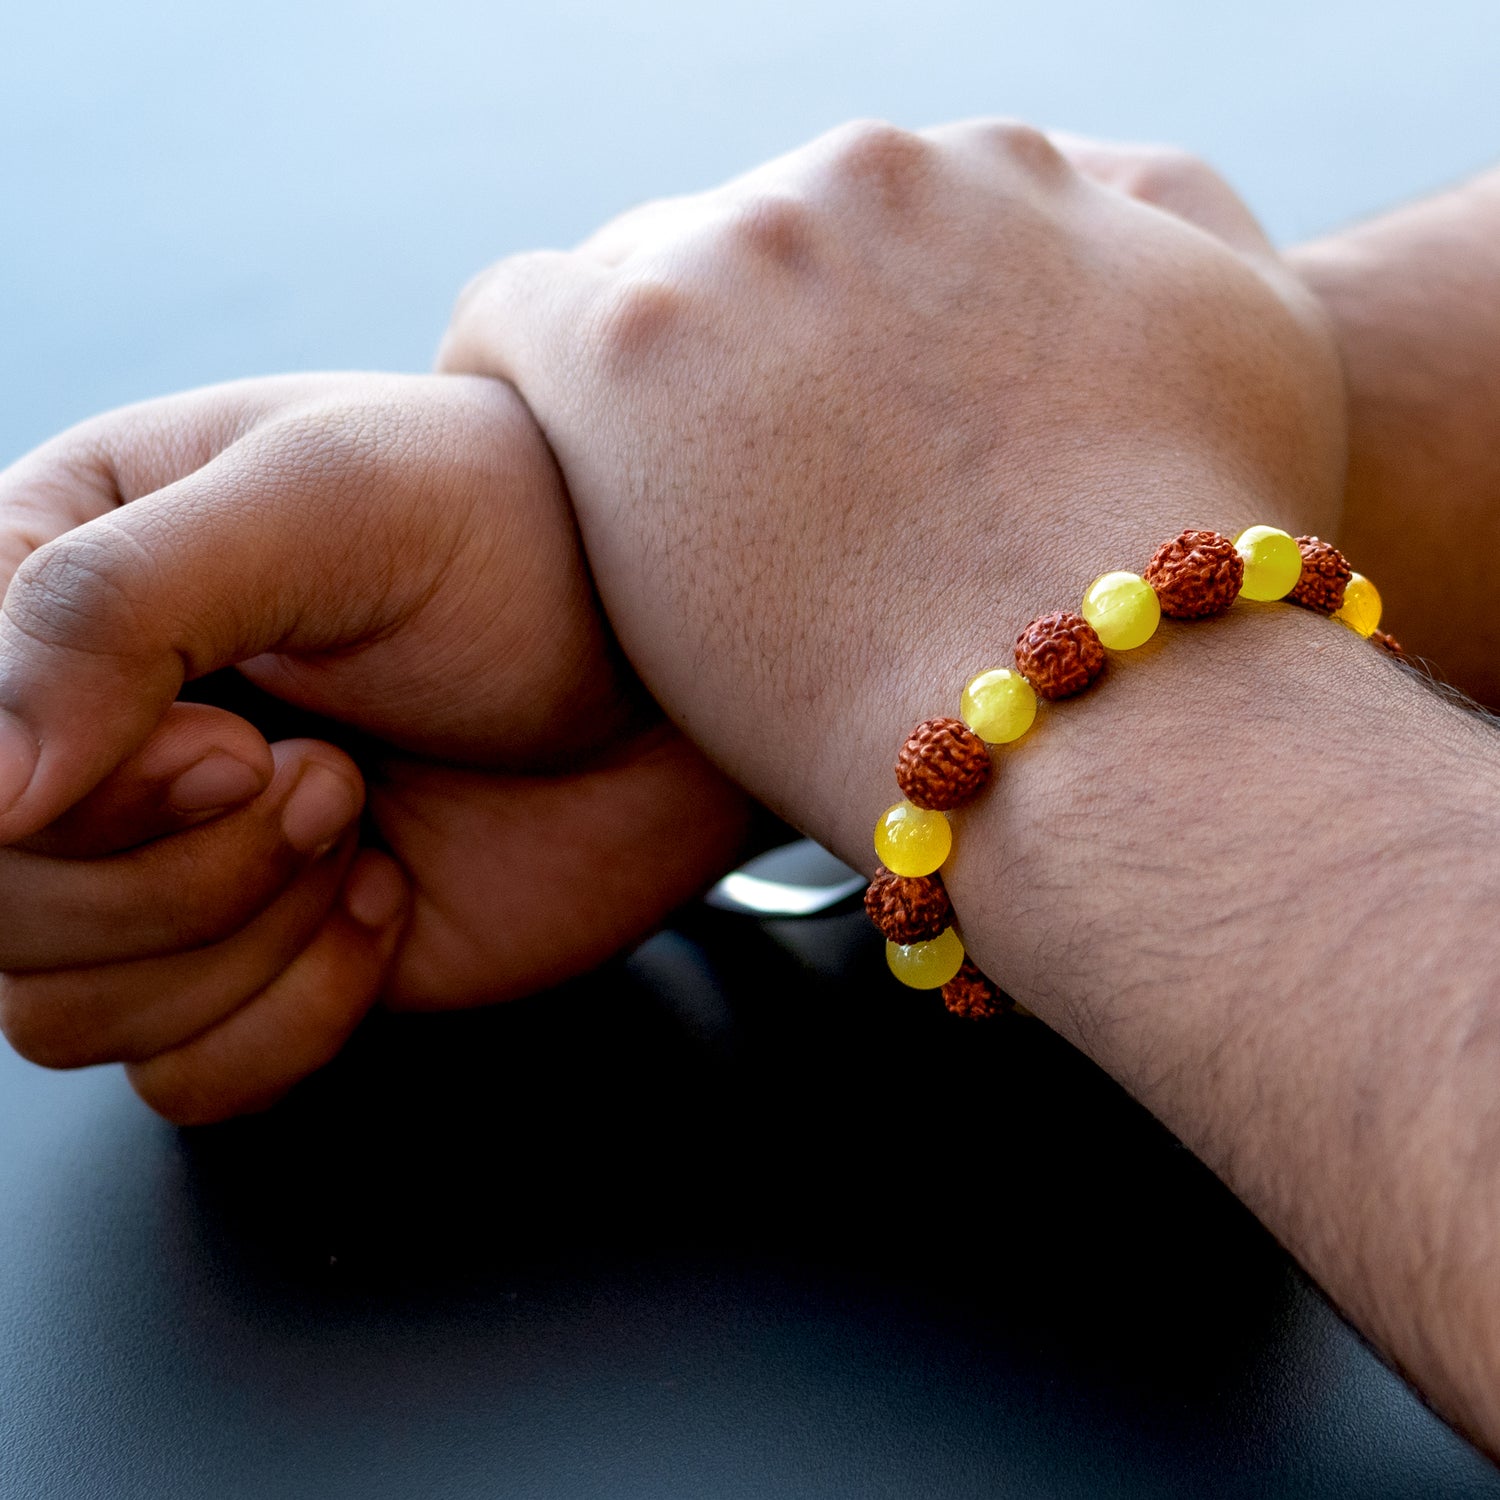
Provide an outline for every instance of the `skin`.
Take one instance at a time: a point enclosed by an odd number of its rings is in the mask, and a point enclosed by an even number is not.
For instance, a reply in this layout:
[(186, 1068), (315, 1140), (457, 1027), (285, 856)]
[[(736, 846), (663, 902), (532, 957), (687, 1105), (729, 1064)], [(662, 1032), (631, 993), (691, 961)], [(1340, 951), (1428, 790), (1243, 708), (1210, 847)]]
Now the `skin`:
[[(1500, 710), (1500, 619), (1491, 607), (1490, 559), (1500, 552), (1500, 448), (1494, 441), (1500, 387), (1500, 169), (1287, 253), (1286, 260), (1330, 316), (1345, 372), (1349, 414), (1349, 467), (1336, 536), (1366, 574), (1379, 580), (1389, 620), (1397, 622), (1404, 647), (1477, 702)], [(1252, 221), (1233, 191), (1203, 161), (1171, 148), (1111, 144), (1055, 133), (1051, 138), (1081, 172), (1116, 189), (1169, 210), (1234, 240)]]
[[(1082, 176), (1045, 137), (1019, 126), (986, 123), (917, 136), (879, 125), (848, 127), (701, 198), (651, 205), (609, 225), (576, 252), (521, 256), (495, 266), (461, 301), (440, 362), (514, 379), (538, 418), (565, 474), (602, 599), (622, 643), (658, 702), (741, 781), (832, 846), (865, 859), (870, 822), (889, 789), (889, 724), (915, 719), (935, 680), (962, 684), (980, 641), (993, 656), (1027, 618), (1075, 598), (1099, 571), (1144, 559), (1158, 540), (1192, 523), (1232, 530), (1245, 514), (1295, 530), (1328, 528), (1338, 515), (1345, 461), (1339, 364), (1321, 311), (1252, 227), (1238, 246)], [(822, 723), (848, 726), (838, 737), (805, 732)]]
[[(910, 723), (951, 709), (968, 674), (1004, 662), (1012, 633), (1032, 615), (1073, 602), (1097, 572), (1142, 564), (1156, 543), (1189, 524), (1233, 533), (1253, 521), (1333, 535), (1344, 503), (1343, 378), (1327, 318), (1237, 214), (1197, 227), (1073, 164), (1034, 131), (984, 123), (915, 136), (883, 126), (849, 127), (714, 193), (629, 214), (575, 252), (504, 261), (470, 288), (457, 310), (443, 364), (512, 379), (538, 417), (565, 475), (605, 607), (642, 678), (675, 721), (750, 790), (868, 872), (871, 824), (892, 797), (890, 754)], [(1500, 1189), (1496, 906), (1500, 891), (1500, 744), (1486, 725), (1440, 698), (1346, 629), (1291, 607), (1241, 605), (1225, 620), (1164, 628), (1078, 703), (1057, 706), (1002, 762), (997, 786), (961, 815), (946, 877), (967, 945), (983, 969), (1117, 1076), (1233, 1186), (1363, 1328), (1439, 1407), (1493, 1452), (1500, 1447)]]
[[(60, 437), (0, 476), (4, 577), (13, 573), (0, 620), (0, 698), (14, 731), (0, 773), (14, 795), (0, 818), (0, 1024), (22, 1054), (53, 1067), (123, 1060), (140, 1095), (171, 1120), (194, 1124), (265, 1106), (335, 1054), (372, 1002), (424, 1009), (481, 1003), (535, 990), (590, 967), (642, 936), (737, 856), (750, 806), (646, 701), (600, 617), (557, 470), (514, 391), (497, 382), (451, 377), (322, 376), (247, 382), (118, 412)], [(183, 682), (232, 664), (263, 692), (319, 715), (324, 737), (267, 743), (247, 719), (210, 705), (173, 702)], [(173, 807), (184, 787), (209, 806)]]
[(1293, 252), (1290, 262), (1331, 313), (1347, 370), (1353, 438), (1345, 530), (1348, 546), (1381, 572), (1391, 618), (1399, 621), (1404, 645), (1435, 663), (1444, 677), (1491, 709), (1500, 709), (1500, 621), (1493, 607), (1492, 561), (1500, 550), (1500, 445), (1495, 442), (1500, 393), (1500, 169), (1451, 190)]
[[(1019, 622), (1074, 598), (1096, 571), (1133, 564), (1186, 523), (1232, 531), (1254, 519), (1338, 536), (1344, 503), (1343, 382), (1325, 314), (1275, 258), (1237, 199), (1183, 159), (1047, 140), (1009, 125), (983, 124), (915, 137), (880, 126), (853, 127), (704, 198), (650, 206), (605, 229), (577, 253), (506, 263), (469, 290), (444, 353), (449, 368), (512, 376), (542, 419), (576, 503), (601, 592), (627, 651), (674, 720), (752, 790), (867, 870), (869, 824), (891, 797), (889, 753), (910, 721), (951, 708), (965, 674), (1000, 661)], [(962, 815), (948, 878), (970, 950), (995, 978), (1113, 1071), (1232, 1184), (1413, 1379), (1480, 1440), (1495, 1448), (1494, 1161), (1494, 859), (1500, 779), (1493, 736), (1338, 627), (1288, 607), (1239, 606), (1228, 620), (1164, 628), (1081, 700), (1047, 711), (981, 803)], [(64, 847), (119, 819), (139, 834), (163, 772), (144, 758), (184, 711), (158, 704), (131, 788), (63, 813), (96, 766), (64, 763), (27, 787), (9, 835)], [(8, 704), (26, 721), (92, 665), (76, 650), (50, 682), (35, 633), (6, 636)], [(245, 593), (241, 580), (196, 597), (202, 553), (163, 615), (211, 625)], [(257, 778), (273, 773), (236, 720), (209, 716), (194, 732), (222, 734)], [(40, 610), (57, 630), (121, 595), (83, 569), (85, 610)], [(62, 966), (49, 1004), (11, 1008), (44, 1030), (83, 976)], [(17, 883), (12, 900), (48, 931), (68, 902)], [(234, 813), (145, 846), (162, 852), (226, 838)], [(250, 1067), (300, 1012), (282, 1005), (238, 1056)], [(6, 598), (7, 618), (46, 601), (47, 565)], [(175, 635), (131, 666), (146, 679), (184, 651)], [(409, 553), (377, 545), (359, 556), (386, 581)], [(190, 952), (157, 986), (188, 988), (200, 965)], [(48, 470), (57, 497), (78, 492), (76, 461)], [(389, 444), (360, 449), (355, 489)], [(1361, 381), (1351, 369), (1358, 474)], [(157, 588), (130, 593), (135, 627)], [(124, 898), (105, 926), (134, 931)], [(296, 743), (280, 757), (337, 753)]]

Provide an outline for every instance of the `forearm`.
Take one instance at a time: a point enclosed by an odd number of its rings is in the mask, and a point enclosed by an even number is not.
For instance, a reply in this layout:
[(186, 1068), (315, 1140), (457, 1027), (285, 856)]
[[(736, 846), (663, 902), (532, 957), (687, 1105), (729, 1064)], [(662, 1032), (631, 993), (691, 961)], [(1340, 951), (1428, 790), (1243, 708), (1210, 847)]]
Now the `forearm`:
[(1500, 171), (1493, 171), (1449, 192), (1291, 252), (1292, 264), (1323, 301), (1334, 322), (1345, 362), (1350, 396), (1351, 454), (1346, 517), (1339, 536), (1350, 552), (1382, 579), (1392, 618), (1401, 620), (1403, 644), (1431, 660), (1456, 684), (1489, 705), (1500, 704), (1500, 619), (1490, 607), (1492, 560), (1500, 549), (1500, 297)]
[[(973, 807), (956, 816), (955, 851), (944, 870), (968, 947), (987, 972), (1101, 1063), (1227, 1180), (1363, 1330), (1452, 1418), (1500, 1452), (1500, 1036), (1500, 933), (1500, 734), (1447, 702), (1339, 625), (1285, 605), (1239, 605), (1223, 621), (1163, 625), (1153, 645), (1118, 659), (1085, 697), (1053, 707), (1022, 742), (998, 752), (996, 782)], [(846, 854), (869, 867), (864, 810), (849, 821)]]
[[(1149, 645), (1111, 659), (1103, 678), (1079, 698), (1046, 706), (1025, 738), (995, 751), (996, 777), (977, 802), (954, 814), (955, 846), (943, 869), (966, 946), (986, 973), (1105, 1067), (1226, 1180), (1360, 1327), (1451, 1418), (1500, 1453), (1500, 959), (1500, 732), (1449, 702), (1343, 626), (1292, 606), (1238, 603), (1223, 620), (1163, 624)], [(875, 865), (869, 831), (894, 794), (891, 763), (910, 723), (951, 709), (966, 674), (996, 662), (1014, 627), (998, 629), (992, 583), (955, 574), (928, 623), (845, 645), (827, 702), (814, 709), (766, 700), (757, 743), (736, 733), (718, 752), (787, 816), (868, 873)], [(704, 692), (679, 707), (710, 737), (722, 709)], [(1108, 550), (1132, 558), (1128, 522), (1099, 517)], [(749, 632), (768, 631), (778, 606), (768, 600), (742, 621)], [(1075, 564), (1061, 561), (1046, 592), (1063, 599)], [(1221, 530), (1250, 502), (1226, 495)]]
[[(893, 761), (913, 723), (954, 710), (968, 675), (1009, 662), (1016, 628), (1043, 612), (1070, 607), (1104, 568), (1137, 567), (1186, 525), (1233, 534), (1255, 521), (1320, 532), (1337, 516), (1345, 480), (1342, 383), (1321, 313), (1250, 243), (1239, 249), (1073, 172), (1042, 137), (993, 121), (915, 137), (884, 127), (851, 127), (667, 218), (628, 223), (619, 267), (580, 255), (528, 257), (501, 266), (462, 310), (446, 347), (449, 366), (509, 371), (537, 412), (566, 476), (603, 603), (640, 676), (682, 729), (744, 787), (868, 872), (874, 821), (895, 798)], [(1490, 919), (1500, 892), (1500, 759), (1494, 742), (1349, 630), (1291, 607), (1242, 605), (1221, 621), (1178, 627), (1116, 660), (1082, 699), (1049, 707), (1026, 739), (997, 753), (998, 777), (980, 801), (956, 816), (958, 851), (943, 867), (964, 936), (984, 969), (1104, 1063), (1226, 1176), (1374, 1336), (1453, 1412), (1500, 1449), (1493, 1201), (1490, 986), (1500, 955)], [(1356, 562), (1397, 594), (1404, 563), (1350, 547)]]
[(1443, 702), (1344, 630), (1289, 607), (1240, 607), (1221, 624), (1169, 627), (1156, 658), (1123, 663), (1114, 681), (1052, 715), (1024, 756), (1007, 757), (993, 794), (963, 821), (949, 884), (978, 960), (1122, 1081), (1227, 1180), (1349, 1314), (1452, 1417), (1500, 1450), (1500, 1117), (1494, 1081), (1500, 1074), (1500, 942), (1493, 917), (1500, 902), (1500, 735)]

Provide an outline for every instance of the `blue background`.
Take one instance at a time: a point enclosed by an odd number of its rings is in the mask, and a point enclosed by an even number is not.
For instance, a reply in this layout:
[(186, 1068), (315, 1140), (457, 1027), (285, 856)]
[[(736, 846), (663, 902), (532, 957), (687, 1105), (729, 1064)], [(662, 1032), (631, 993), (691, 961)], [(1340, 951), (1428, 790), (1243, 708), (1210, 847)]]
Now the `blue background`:
[[(375, 1044), (321, 1103), (191, 1141), (146, 1114), (116, 1069), (52, 1076), (0, 1049), (0, 1483), (6, 1495), (220, 1496), (641, 1496), (994, 1494), (999, 1472), (1033, 1495), (1159, 1494), (1161, 1472), (1200, 1476), (1183, 1494), (1495, 1495), (1496, 1472), (1435, 1422), (1175, 1146), (1094, 1138), (1104, 1080), (1043, 1037), (994, 1045), (996, 1131), (1014, 1205), (1052, 1204), (1011, 1238), (1018, 1325), (972, 1325), (924, 1292), (872, 1295), (859, 1276), (748, 1272), (516, 1272), (484, 1237), (482, 1210), (519, 1162), (486, 1155), (512, 1122), (450, 1103), (507, 1089), (451, 1080), (469, 1056), (536, 1072), (552, 1023), (560, 1095), (577, 1067), (570, 1020), (456, 1016)], [(426, 366), (459, 285), (491, 258), (530, 245), (567, 243), (639, 198), (705, 186), (856, 114), (911, 124), (1000, 112), (1104, 136), (1174, 140), (1214, 160), (1284, 242), (1297, 240), (1465, 174), (1500, 155), (1500, 7), (1491, 0), (1341, 3), (1037, 0), (1033, 5), (835, 0), (516, 6), (469, 3), (0, 3), (0, 463), (95, 410), (209, 381), (300, 368)], [(1044, 1274), (1081, 1224), (1099, 1261), (1066, 1300), (1098, 1334), (1049, 1363), (1061, 1288)], [(668, 932), (635, 954), (625, 972), (644, 988), (702, 996), (713, 976), (670, 977), (692, 947)], [(599, 1044), (601, 1078), (628, 1052), (642, 1001)], [(864, 970), (843, 962), (815, 982), (863, 998)], [(805, 1046), (813, 1006), (764, 1036)], [(406, 1234), (433, 1245), (405, 1287)], [(1040, 1104), (1024, 1093), (1028, 1073), (1067, 1086)], [(455, 1291), (443, 1281), (449, 1251), (471, 1255)], [(904, 1031), (882, 1036), (905, 1079)], [(686, 1078), (720, 1080), (695, 1053)], [(358, 1295), (339, 1279), (365, 1257)]]
[(970, 0), (766, 0), (752, 4), (559, 0), (540, 6), (429, 0), (421, 5), (158, 0), (122, 5), (65, 0), (49, 6), (0, 5), (0, 463), (75, 420), (112, 405), (219, 379), (301, 368), (426, 366), (458, 286), (491, 258), (523, 246), (567, 243), (641, 197), (704, 187), (853, 115), (880, 115), (913, 126), (968, 114), (1004, 113), (1104, 136), (1173, 140), (1208, 156), (1245, 193), (1279, 239), (1293, 241), (1475, 169), (1498, 154), (1500, 9), (1489, 0), (1371, 3), (1052, 0), (984, 5)]

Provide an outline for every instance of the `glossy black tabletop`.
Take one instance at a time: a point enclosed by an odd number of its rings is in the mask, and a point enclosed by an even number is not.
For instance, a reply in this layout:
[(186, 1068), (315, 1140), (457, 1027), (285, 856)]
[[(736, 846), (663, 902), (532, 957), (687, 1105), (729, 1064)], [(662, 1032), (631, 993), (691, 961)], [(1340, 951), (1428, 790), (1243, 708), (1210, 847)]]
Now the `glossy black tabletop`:
[[(962, 1024), (893, 986), (862, 915), (761, 922), (696, 906), (634, 954), (556, 994), (469, 1015), (373, 1019), (338, 1062), (265, 1117), (178, 1133), (140, 1107), (115, 1069), (49, 1075), (0, 1050), (0, 1496), (7, 1500), (469, 1500), (881, 1500), (885, 1497), (1500, 1497), (1500, 1475), (1421, 1407), (1217, 1182), (1089, 1063), (1035, 1021)], [(1221, 6), (1067, 0), (1045, 6), (868, 3), (479, 5), (17, 4), (0, 13), (0, 461), (100, 407), (205, 381), (286, 368), (422, 367), (459, 283), (489, 257), (530, 244), (567, 242), (639, 196), (705, 185), (856, 113), (906, 122), (998, 111), (1115, 136), (1177, 139), (1215, 158), (1284, 240), (1306, 235), (1482, 164), (1500, 137), (1492, 85), (1500, 16), (1490, 3)]]
[(1283, 1254), (1209, 1174), (1087, 1062), (1034, 1020), (967, 1025), (894, 991), (863, 915), (767, 924), (701, 909), (624, 961), (562, 992), (485, 1013), (375, 1020), (336, 1065), (267, 1117), (182, 1134), (146, 1115), (113, 1072), (53, 1079), (10, 1059), (0, 1064), (0, 1495), (34, 1497), (505, 1497), (696, 1500), (700, 1497), (1490, 1496), (1500, 1492), (1492, 1469), (1428, 1414), (1313, 1292)]

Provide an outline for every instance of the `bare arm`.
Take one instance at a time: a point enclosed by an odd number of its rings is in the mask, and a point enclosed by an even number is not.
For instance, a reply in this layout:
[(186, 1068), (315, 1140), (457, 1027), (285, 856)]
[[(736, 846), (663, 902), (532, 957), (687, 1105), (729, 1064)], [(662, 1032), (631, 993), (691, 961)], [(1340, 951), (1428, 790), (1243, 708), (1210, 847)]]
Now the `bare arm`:
[(1341, 536), (1349, 551), (1379, 572), (1392, 620), (1399, 620), (1403, 644), (1431, 661), (1455, 684), (1489, 706), (1500, 706), (1500, 617), (1493, 608), (1496, 558), (1500, 555), (1500, 169), (1454, 189), (1294, 251), (1290, 262), (1326, 305), (1335, 324), (1349, 383), (1351, 439), (1347, 508)]
[(1338, 626), (1285, 606), (1261, 606), (1203, 626), (1172, 626), (1160, 654), (1048, 718), (1046, 738), (1004, 762), (1005, 779), (963, 824), (949, 884), (970, 948), (1041, 1015), (1106, 1067), (1228, 1182), (1352, 1318), (1437, 1407), (1495, 1453), (1500, 1450), (1500, 836), (1500, 732), (1453, 706)]
[[(686, 206), (676, 223), (638, 218), (578, 253), (506, 262), (460, 304), (446, 350), (448, 364), (514, 375), (558, 452), (609, 615), (653, 693), (735, 777), (849, 860), (872, 868), (871, 825), (894, 796), (892, 759), (912, 723), (954, 709), (967, 674), (1006, 662), (1017, 628), (1040, 612), (1073, 606), (1093, 575), (1143, 561), (1185, 524), (1231, 533), (1256, 520), (1334, 536), (1346, 472), (1339, 372), (1325, 318), (1240, 212), (1199, 229), (1077, 177), (1035, 133), (983, 122), (915, 137), (880, 126), (848, 129)], [(1445, 1412), (1500, 1452), (1500, 931), (1500, 738), (1335, 622), (1283, 605), (1244, 604), (1222, 620), (1163, 626), (1079, 700), (1050, 706), (1029, 735), (1004, 751), (984, 799), (955, 815), (956, 853), (944, 866), (966, 945), (987, 973), (1101, 1062), (1225, 1177), (1349, 1313)], [(1352, 561), (1396, 594), (1406, 563), (1349, 539)]]

